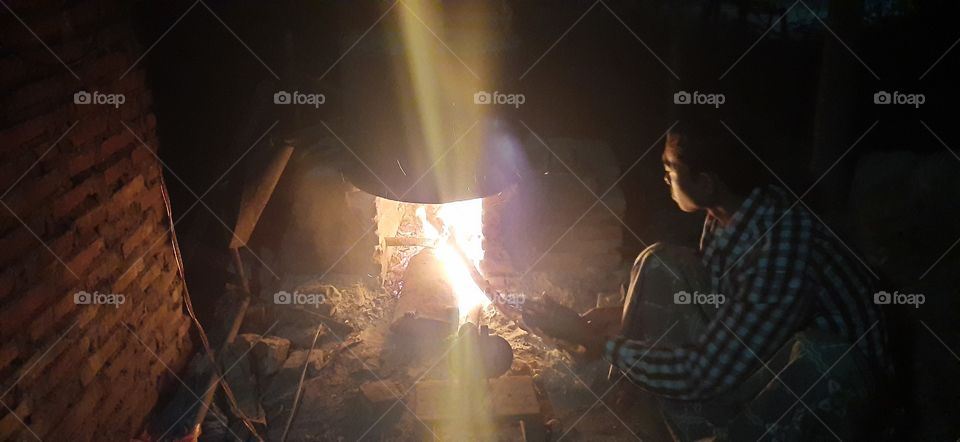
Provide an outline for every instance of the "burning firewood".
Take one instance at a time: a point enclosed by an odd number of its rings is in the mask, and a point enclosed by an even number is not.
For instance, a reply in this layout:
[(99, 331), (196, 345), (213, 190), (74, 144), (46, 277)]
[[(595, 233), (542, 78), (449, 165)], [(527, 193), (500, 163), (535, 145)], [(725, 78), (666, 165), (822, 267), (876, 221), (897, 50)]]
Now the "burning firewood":
[(423, 338), (431, 336), (442, 338), (451, 334), (458, 324), (458, 313), (457, 300), (452, 288), (445, 276), (442, 263), (431, 250), (425, 249), (412, 258), (404, 274), (404, 284), (395, 309), (391, 328), (398, 334)]

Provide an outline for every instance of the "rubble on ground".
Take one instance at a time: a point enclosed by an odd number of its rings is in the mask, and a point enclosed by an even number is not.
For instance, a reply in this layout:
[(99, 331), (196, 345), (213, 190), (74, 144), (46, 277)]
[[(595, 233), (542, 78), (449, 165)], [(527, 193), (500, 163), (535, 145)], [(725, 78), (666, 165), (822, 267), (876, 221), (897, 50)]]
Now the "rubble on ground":
[[(300, 308), (263, 302), (254, 307), (263, 309), (244, 323), (231, 351), (249, 350), (244, 357), (231, 356), (241, 370), (230, 374), (231, 388), (252, 417), (264, 416), (265, 425), (257, 429), (272, 439), (279, 439), (290, 416), (300, 377), (304, 373), (301, 404), (290, 431), (289, 440), (326, 440), (370, 438), (373, 433), (381, 440), (414, 440), (425, 430), (407, 410), (408, 404), (398, 402), (398, 397), (407, 400), (416, 380), (445, 379), (446, 369), (442, 354), (416, 354), (390, 334), (388, 319), (396, 299), (386, 291), (359, 283), (344, 283), (349, 277), (338, 275), (322, 281), (304, 279), (291, 287), (303, 293), (324, 292), (329, 306)], [(491, 306), (482, 311), (480, 322), (508, 341), (513, 349), (515, 359), (507, 376), (528, 376), (533, 379), (543, 412), (544, 428), (563, 433), (572, 425), (605, 428), (621, 425), (600, 406), (590, 408), (607, 385), (605, 363), (580, 364), (554, 345), (524, 331), (510, 320), (499, 314)], [(606, 292), (590, 292), (588, 285), (564, 287), (542, 274), (532, 274), (521, 290), (525, 293), (548, 293), (552, 299), (582, 311), (592, 306), (598, 298), (616, 296)], [(226, 428), (217, 428), (202, 436), (200, 440), (236, 440)], [(230, 429), (242, 437), (247, 431), (226, 408), (217, 410), (230, 419)], [(583, 440), (574, 429), (564, 439)], [(321, 332), (312, 353), (310, 347), (320, 324)], [(588, 410), (590, 414), (578, 422), (578, 418)], [(332, 328), (346, 326), (338, 332)]]

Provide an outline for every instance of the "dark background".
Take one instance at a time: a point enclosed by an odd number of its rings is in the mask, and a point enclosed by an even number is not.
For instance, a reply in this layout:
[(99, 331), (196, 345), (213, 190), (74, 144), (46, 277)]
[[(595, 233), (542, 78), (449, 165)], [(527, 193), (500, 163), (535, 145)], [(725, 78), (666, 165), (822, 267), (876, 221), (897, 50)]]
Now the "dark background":
[[(602, 5), (589, 1), (523, 1), (507, 3), (519, 46), (509, 54), (518, 78), (579, 18), (583, 18), (515, 85), (528, 101), (515, 115), (543, 134), (601, 139), (613, 146), (626, 170), (683, 111), (672, 105), (672, 94), (678, 90), (725, 93), (728, 102), (716, 111), (701, 106), (698, 112), (725, 122), (799, 194), (819, 175), (810, 172), (817, 117), (818, 85), (838, 68), (852, 73), (841, 96), (828, 99), (849, 103), (841, 120), (848, 142), (827, 147), (835, 159), (875, 121), (880, 122), (830, 175), (841, 179), (864, 153), (878, 150), (943, 151), (943, 147), (919, 122), (924, 121), (949, 145), (957, 139), (950, 121), (957, 93), (953, 75), (960, 57), (949, 51), (923, 79), (919, 79), (956, 41), (955, 2), (866, 1), (852, 24), (833, 23), (828, 1), (798, 3), (770, 1), (641, 2), (605, 1), (624, 24)], [(138, 3), (142, 41), (151, 43), (168, 31), (143, 61), (149, 65), (161, 121), (162, 159), (199, 195), (213, 183), (275, 119), (281, 122), (271, 136), (323, 121), (345, 119), (338, 91), (345, 80), (337, 65), (321, 79), (358, 34), (374, 23), (390, 2), (296, 2), (212, 1), (206, 3), (243, 42), (202, 5), (180, 1)], [(659, 152), (652, 152), (621, 182), (629, 198), (627, 223), (647, 241), (672, 235), (648, 215), (673, 205), (660, 182)], [(251, 107), (270, 102), (272, 90), (304, 84), (327, 94), (327, 104), (307, 115), (291, 116), (286, 108), (268, 106), (270, 114), (251, 119)], [(928, 101), (921, 107), (873, 105), (872, 94), (878, 90), (924, 93)], [(229, 219), (239, 166), (204, 200)], [(169, 179), (175, 210), (185, 211), (195, 200), (176, 179)], [(823, 73), (825, 44), (841, 49)], [(678, 80), (631, 34), (631, 30), (677, 74)], [(186, 226), (207, 211), (194, 209), (181, 224)], [(634, 256), (641, 246), (636, 242), (626, 245), (624, 256)], [(256, 153), (245, 158), (241, 166), (258, 162)], [(770, 28), (792, 4), (791, 14)], [(754, 44), (722, 80), (721, 75)], [(804, 5), (818, 13), (832, 33)], [(816, 194), (842, 192), (832, 187)], [(256, 89), (266, 82), (268, 94)]]

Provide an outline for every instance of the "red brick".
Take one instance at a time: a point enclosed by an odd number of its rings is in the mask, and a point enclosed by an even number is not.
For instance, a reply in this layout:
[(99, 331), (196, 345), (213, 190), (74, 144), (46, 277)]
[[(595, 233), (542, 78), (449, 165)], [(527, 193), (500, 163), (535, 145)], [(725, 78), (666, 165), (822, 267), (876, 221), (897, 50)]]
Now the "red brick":
[(49, 433), (49, 435), (58, 434), (66, 434), (75, 435), (79, 426), (83, 425), (86, 421), (90, 420), (90, 410), (95, 410), (97, 405), (105, 395), (105, 388), (99, 383), (84, 385), (81, 391), (82, 395), (78, 401), (70, 406), (65, 415), (66, 418), (58, 421), (54, 430)]
[[(58, 64), (32, 66), (15, 57), (0, 57), (0, 84), (8, 91), (7, 114), (0, 116), (0, 191), (5, 191), (75, 120), (79, 122), (3, 200), (54, 251), (53, 255), (0, 206), (0, 373), (17, 375), (30, 366), (70, 323), (77, 327), (25, 377), (8, 402), (46, 439), (94, 440), (126, 440), (140, 427), (170, 378), (164, 366), (131, 338), (121, 322), (131, 325), (174, 371), (183, 367), (192, 348), (189, 339), (190, 320), (182, 313), (182, 283), (170, 258), (166, 213), (158, 185), (162, 168), (152, 153), (158, 149), (156, 116), (152, 114), (153, 95), (145, 85), (145, 70), (142, 66), (118, 81), (118, 77), (141, 53), (128, 44), (133, 38), (122, 1), (81, 0), (66, 7), (45, 1), (9, 0), (8, 4), (27, 20), (61, 58), (81, 60), (70, 66), (85, 80), (82, 85)], [(118, 308), (74, 305), (72, 295), (79, 288), (128, 293), (128, 304)], [(127, 102), (119, 108), (103, 105), (74, 105), (71, 94), (79, 90), (126, 94)], [(0, 28), (0, 42), (37, 47), (35, 39), (18, 26)], [(0, 440), (30, 436), (8, 415), (0, 420)], [(87, 55), (91, 35), (104, 51)], [(125, 121), (150, 147), (144, 147), (120, 122)], [(82, 281), (77, 281), (54, 256), (62, 257)], [(150, 252), (145, 260), (137, 261), (139, 254)]]
[(72, 177), (77, 175), (82, 172), (87, 170), (97, 164), (98, 158), (97, 152), (91, 148), (82, 148), (81, 151), (67, 155), (63, 155), (64, 159), (61, 163), (65, 166), (68, 176)]
[(0, 371), (5, 370), (9, 364), (20, 356), (22, 349), (22, 343), (18, 340), (12, 340), (14, 341), (9, 341), (0, 346)]
[(115, 193), (113, 198), (117, 202), (116, 204), (124, 206), (128, 205), (134, 201), (134, 196), (144, 190), (144, 180), (142, 176), (138, 176), (123, 186), (120, 190)]
[(71, 318), (76, 321), (76, 326), (82, 329), (86, 329), (91, 328), (90, 323), (92, 320), (96, 318), (98, 310), (95, 309), (81, 308), (78, 306), (74, 309), (77, 313)]
[(122, 248), (123, 256), (129, 258), (132, 251), (150, 237), (154, 230), (155, 223), (144, 223), (123, 240)]
[(16, 331), (21, 331), (36, 310), (48, 303), (48, 300), (54, 296), (53, 292), (55, 289), (53, 282), (44, 282), (30, 288), (14, 301), (5, 303), (4, 308), (0, 310), (0, 335), (5, 336), (9, 336)]
[[(41, 339), (47, 331), (52, 330), (56, 322), (55, 319), (56, 314), (54, 307), (48, 307), (30, 318), (30, 322), (26, 326), (28, 337), (31, 342), (35, 342)], [(72, 298), (72, 294), (62, 297), (61, 300), (68, 297)], [(52, 304), (56, 304), (55, 299)]]
[(65, 71), (60, 71), (54, 76), (38, 81), (25, 84), (14, 90), (5, 105), (12, 109), (22, 110), (27, 109), (36, 109), (33, 116), (42, 115), (51, 104), (64, 101), (67, 96), (72, 100), (72, 95), (75, 91), (76, 83), (70, 74)]
[(0, 303), (5, 299), (16, 289), (18, 277), (20, 273), (20, 269), (13, 267), (9, 267), (0, 272)]
[[(159, 188), (154, 188), (141, 194), (138, 202), (142, 210), (149, 211), (155, 213), (162, 213), (165, 215), (166, 211), (161, 191)], [(163, 216), (161, 219), (165, 220), (166, 216)], [(166, 223), (162, 222), (160, 223), (166, 225)], [(158, 219), (156, 216), (154, 219)]]
[[(36, 247), (28, 254), (21, 258), (20, 263), (25, 277), (24, 284), (32, 284), (39, 280), (46, 280), (56, 277), (47, 268), (53, 266), (57, 272), (62, 273), (66, 272), (61, 263), (56, 258), (61, 257), (67, 257), (73, 254), (77, 241), (81, 239), (74, 231), (71, 230), (63, 233), (55, 239), (45, 241), (48, 249), (38, 242)], [(73, 278), (70, 274), (66, 273), (66, 277)]]
[(28, 250), (41, 245), (33, 235), (24, 227), (20, 226), (0, 239), (0, 266), (6, 266), (11, 262), (21, 258)]
[(0, 421), (0, 440), (28, 440), (29, 436), (25, 435), (24, 439), (14, 439), (12, 436), (22, 431), (24, 426), (19, 420), (26, 419), (31, 415), (32, 409), (32, 403), (28, 400), (24, 400), (14, 406), (8, 403), (8, 405), (13, 409), (13, 413), (5, 413), (5, 415)]
[(99, 336), (110, 336), (114, 333), (114, 329), (122, 329), (127, 332), (126, 328), (119, 325), (121, 318), (124, 324), (133, 323), (139, 320), (141, 313), (141, 309), (135, 300), (133, 294), (126, 292), (119, 292), (114, 290), (114, 293), (121, 293), (127, 296), (127, 301), (124, 305), (124, 309), (101, 309), (96, 319), (96, 323), (91, 325), (99, 329)]
[(51, 307), (47, 309), (30, 324), (29, 332), (31, 341), (37, 341), (52, 329), (54, 325), (61, 323), (64, 318), (72, 312), (76, 312), (79, 307), (74, 300), (74, 294), (78, 290), (65, 290), (59, 300), (55, 299)]
[(151, 130), (155, 129), (157, 124), (157, 119), (154, 113), (148, 113), (144, 118), (147, 130)]
[(131, 121), (139, 118), (142, 114), (142, 110), (144, 101), (144, 97), (135, 91), (129, 93), (126, 95), (127, 101), (119, 108), (120, 116), (124, 121)]
[(131, 259), (136, 260), (121, 268), (125, 272), (120, 274), (117, 280), (112, 287), (115, 292), (124, 292), (130, 285), (130, 283), (137, 279), (140, 273), (143, 269), (145, 265), (144, 260), (138, 255)]
[(78, 253), (67, 261), (66, 260), (67, 267), (83, 280), (87, 271), (91, 266), (96, 258), (101, 254), (104, 248), (104, 240), (100, 237), (81, 249), (79, 253)]
[(0, 164), (0, 193), (5, 192), (14, 185), (23, 173), (25, 166), (22, 166), (16, 159), (12, 159)]
[(97, 258), (98, 264), (90, 271), (89, 276), (91, 283), (100, 286), (101, 282), (107, 281), (116, 275), (118, 269), (119, 269), (123, 262), (118, 253), (112, 250), (108, 250)]
[(86, 357), (80, 369), (80, 380), (83, 385), (88, 385), (92, 383), (108, 360), (112, 359), (115, 354), (126, 341), (134, 338), (125, 327), (122, 327), (113, 334), (98, 348)]
[[(40, 342), (33, 343), (23, 350), (26, 352), (28, 348), (32, 353), (29, 358), (24, 360), (18, 371), (13, 374), (13, 378), (21, 380), (17, 387), (22, 390), (31, 390), (37, 380), (42, 379), (48, 382), (56, 382), (56, 379), (45, 378), (47, 367), (56, 366), (64, 362), (60, 360), (61, 355), (68, 350), (77, 346), (79, 331), (76, 327), (67, 331), (68, 326), (64, 325), (62, 329), (51, 330), (51, 333)], [(68, 360), (64, 365), (71, 366)]]
[(122, 131), (106, 139), (101, 145), (101, 154), (103, 157), (107, 157), (121, 150), (136, 141), (132, 134), (124, 128)]
[[(92, 62), (87, 64), (78, 73), (83, 78), (87, 79), (94, 84), (99, 84), (103, 81), (110, 82), (115, 81), (120, 75), (125, 70), (132, 64), (132, 60), (128, 60), (128, 57), (123, 54), (114, 52), (92, 60)], [(99, 90), (103, 93), (115, 93), (121, 91), (113, 87), (100, 87)]]
[[(0, 148), (4, 151), (19, 146), (44, 134), (48, 131), (53, 131), (56, 126), (52, 120), (58, 116), (50, 116), (46, 118), (34, 118), (12, 127), (0, 130)], [(70, 126), (63, 126), (61, 131), (65, 131)]]
[[(72, 144), (77, 146), (86, 144), (90, 142), (94, 142), (105, 133), (108, 127), (108, 117), (103, 115), (94, 115), (87, 118), (81, 119), (73, 129), (66, 137)], [(94, 105), (76, 105), (88, 108), (99, 107)]]
[(91, 176), (65, 193), (54, 201), (54, 215), (59, 218), (64, 216), (74, 209), (89, 196), (94, 195), (100, 192), (104, 186), (104, 181), (102, 175), (96, 174)]
[(140, 283), (139, 287), (141, 291), (145, 291), (154, 281), (161, 273), (161, 269), (156, 265), (148, 265), (146, 271), (141, 275), (140, 279)]
[(108, 208), (104, 203), (91, 208), (87, 212), (82, 215), (75, 221), (75, 225), (79, 234), (86, 236), (96, 233), (96, 227), (107, 220)]
[[(39, 211), (44, 207), (38, 205), (37, 202), (45, 200), (64, 185), (64, 178), (61, 171), (52, 171), (42, 177), (26, 182), (21, 182), (8, 196), (4, 198), (5, 203), (22, 219), (26, 221), (32, 213)], [(39, 235), (43, 234), (42, 228), (41, 231), (34, 230)]]
[[(108, 379), (119, 381), (125, 380), (134, 381), (130, 372), (132, 368), (138, 365), (142, 365), (142, 356), (149, 357), (144, 348), (137, 342), (133, 339), (129, 339), (122, 349), (110, 362), (107, 366), (103, 367), (101, 373)], [(127, 389), (119, 388), (122, 397), (127, 394), (129, 387)], [(128, 376), (122, 376), (123, 372), (128, 372)], [(104, 411), (111, 409), (104, 407)]]
[(158, 291), (161, 299), (166, 298), (173, 288), (172, 284), (178, 279), (178, 272), (174, 269), (171, 268), (170, 270), (164, 271), (153, 286), (152, 289)]
[(107, 168), (103, 173), (105, 182), (108, 186), (112, 186), (122, 178), (129, 176), (132, 172), (131, 162), (127, 158), (123, 158), (119, 161), (118, 161)]
[(23, 144), (15, 151), (11, 151), (7, 159), (3, 160), (4, 165), (2, 171), (5, 176), (0, 177), (0, 191), (7, 192), (14, 186), (36, 179), (54, 168), (51, 164), (57, 158), (59, 149), (57, 146), (51, 146), (52, 140), (48, 141), (35, 140)]
[(144, 167), (149, 164), (157, 163), (158, 161), (152, 148), (148, 145), (144, 145), (137, 142), (135, 149), (132, 151), (131, 156), (133, 164), (139, 167)]
[(31, 380), (25, 386), (29, 387), (30, 393), (39, 397), (43, 397), (65, 383), (71, 383), (78, 380), (77, 370), (83, 359), (89, 354), (91, 340), (88, 336), (82, 335), (83, 331), (79, 327), (75, 327), (57, 344), (58, 354), (52, 363), (46, 364), (43, 370), (32, 370), (23, 380)]

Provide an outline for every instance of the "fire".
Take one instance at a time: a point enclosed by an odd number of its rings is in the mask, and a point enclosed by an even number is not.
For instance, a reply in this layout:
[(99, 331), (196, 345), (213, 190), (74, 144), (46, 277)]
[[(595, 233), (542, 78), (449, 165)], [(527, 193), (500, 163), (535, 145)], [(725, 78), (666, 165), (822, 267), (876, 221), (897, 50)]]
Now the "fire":
[(445, 225), (453, 228), (440, 233), (428, 220), (424, 206), (417, 208), (416, 213), (423, 226), (423, 233), (425, 237), (438, 240), (435, 252), (443, 264), (447, 278), (457, 298), (462, 322), (470, 311), (478, 306), (484, 306), (490, 302), (471, 276), (471, 271), (463, 261), (458, 253), (448, 241), (448, 237), (453, 231), (453, 239), (471, 261), (473, 265), (478, 267), (483, 257), (482, 237), (482, 199), (473, 199), (443, 204), (437, 210), (437, 216)]

